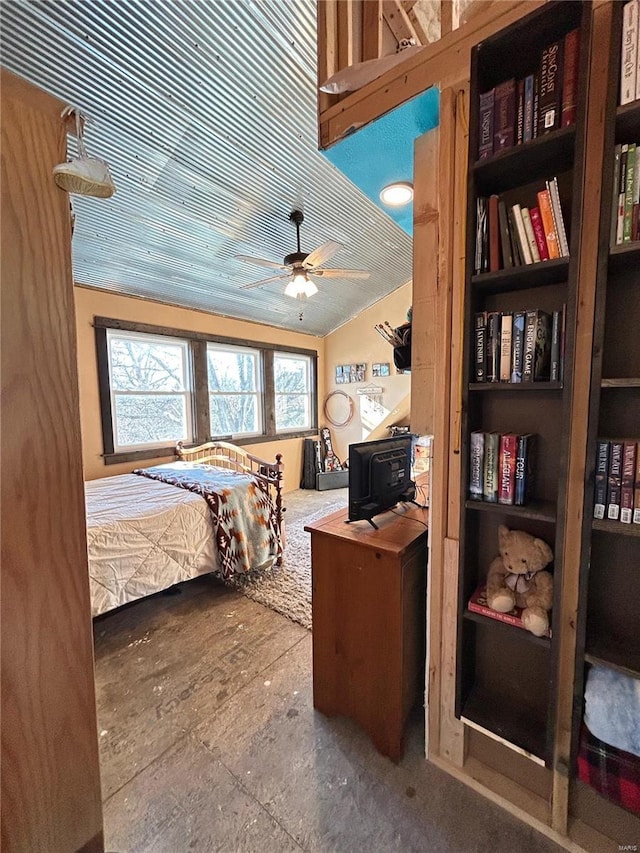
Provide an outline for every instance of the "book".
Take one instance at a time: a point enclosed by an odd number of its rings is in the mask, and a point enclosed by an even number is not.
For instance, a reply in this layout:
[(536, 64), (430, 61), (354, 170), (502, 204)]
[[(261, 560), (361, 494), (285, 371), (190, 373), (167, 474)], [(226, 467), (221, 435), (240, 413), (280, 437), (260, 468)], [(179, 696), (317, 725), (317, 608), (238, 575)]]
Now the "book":
[(498, 502), (498, 475), (499, 453), (499, 441), (500, 437), (498, 433), (492, 432), (490, 433), (485, 433), (484, 448), (483, 489), (483, 499), (488, 502)]
[(535, 450), (537, 439), (536, 434), (518, 435), (515, 476), (515, 490), (514, 503), (519, 506), (526, 505), (532, 500), (535, 480), (534, 471)]
[(475, 315), (475, 322), (474, 326), (475, 330), (474, 363), (474, 377), (476, 382), (485, 382), (487, 377), (486, 372), (487, 344), (487, 317), (486, 312), (477, 312)]
[(486, 372), (486, 381), (491, 382), (499, 382), (500, 377), (501, 337), (501, 316), (499, 312), (487, 312), (487, 345)]
[(533, 381), (534, 375), (535, 345), (536, 340), (537, 318), (537, 311), (527, 311), (525, 321), (523, 355), (522, 382)]
[(514, 434), (500, 434), (499, 453), (498, 480), (498, 502), (507, 505), (513, 505), (515, 498), (515, 483), (516, 463), (518, 440), (518, 436)]
[(555, 259), (560, 257), (560, 252), (551, 209), (551, 199), (547, 189), (537, 193), (537, 197), (539, 205), (540, 214), (544, 230), (545, 240), (547, 246), (548, 254), (550, 259)]
[(640, 237), (640, 143), (636, 143), (635, 156), (635, 172), (632, 205), (631, 241), (637, 241)]
[(495, 87), (494, 96), (494, 132), (493, 153), (513, 147), (515, 140), (516, 97), (515, 80), (511, 78)]
[[(503, 612), (496, 611), (489, 607), (486, 596), (486, 585), (481, 585), (473, 594), (468, 603), (468, 610), (498, 621), (526, 630), (522, 622), (522, 608), (515, 606), (511, 611)], [(549, 637), (552, 635), (549, 629), (544, 636)]]
[(506, 269), (514, 267), (514, 263), (512, 250), (511, 237), (508, 224), (506, 207), (503, 201), (499, 199), (498, 208), (498, 212), (500, 232), (500, 239), (502, 266)]
[(611, 213), (611, 218), (610, 239), (609, 243), (610, 247), (616, 246), (617, 238), (617, 225), (618, 215), (619, 193), (620, 168), (621, 148), (621, 144), (616, 144), (614, 151), (614, 160), (613, 183)]
[(532, 264), (533, 260), (526, 235), (520, 205), (516, 204), (511, 207), (513, 220), (516, 228), (516, 237), (520, 254), (524, 264)]
[(517, 237), (517, 230), (512, 208), (507, 208), (507, 214), (508, 226), (511, 237), (511, 243), (513, 254), (514, 267), (520, 266), (524, 264), (523, 258), (522, 258)]
[(560, 381), (560, 344), (562, 325), (562, 311), (554, 310), (552, 314), (551, 343), (550, 354), (550, 375), (549, 377), (551, 381)]
[(494, 89), (480, 95), (479, 122), (479, 138), (478, 159), (484, 159), (491, 156), (493, 152), (494, 122)]
[(530, 217), (530, 212), (526, 207), (522, 207), (521, 212), (524, 228), (533, 262), (536, 263), (540, 261), (540, 256)]
[(513, 318), (511, 313), (503, 313), (501, 317), (500, 363), (500, 367), (499, 378), (501, 382), (510, 382), (512, 347), (512, 328)]
[(634, 493), (634, 503), (633, 524), (640, 524), (640, 442), (637, 446), (635, 480)]
[(569, 249), (568, 242), (560, 200), (557, 179), (555, 176), (551, 181), (545, 182), (548, 190), (551, 202), (552, 215), (555, 227), (560, 255), (562, 257), (569, 257)]
[(538, 310), (537, 315), (534, 366), (533, 377), (534, 381), (548, 381), (550, 377), (551, 326), (551, 315), (544, 311)]
[(470, 435), (470, 458), (469, 481), (469, 493), (470, 499), (479, 500), (483, 500), (484, 484), (484, 432), (472, 432)]
[(630, 242), (632, 230), (632, 216), (635, 174), (636, 156), (636, 144), (632, 143), (628, 145), (627, 157), (624, 210), (623, 219), (623, 242)]
[(546, 241), (544, 229), (540, 213), (540, 209), (537, 207), (529, 209), (529, 214), (532, 227), (537, 246), (540, 259), (542, 261), (550, 259)]
[(607, 519), (618, 521), (620, 512), (621, 482), (622, 470), (623, 448), (623, 443), (618, 441), (612, 441), (610, 453), (608, 481), (607, 496)]
[(488, 202), (488, 218), (489, 240), (489, 271), (496, 271), (500, 269), (500, 234), (499, 229), (498, 206), (499, 199), (497, 195), (490, 195)]
[(623, 144), (621, 147), (620, 160), (619, 179), (617, 188), (618, 196), (616, 230), (616, 244), (619, 245), (623, 243), (624, 227), (625, 193), (626, 193), (626, 175), (629, 144)]
[(636, 442), (624, 442), (623, 453), (621, 483), (620, 512), (620, 522), (628, 524), (632, 523), (634, 503), (634, 490), (636, 463), (636, 451), (637, 449)]
[(483, 256), (484, 240), (484, 232), (486, 228), (486, 219), (487, 215), (486, 200), (484, 197), (478, 197), (476, 201), (476, 234), (474, 264), (474, 271), (477, 275), (483, 271), (484, 260)]
[(563, 307), (561, 318), (560, 350), (560, 372), (559, 381), (563, 382), (564, 380), (565, 350), (566, 334), (567, 310), (566, 303)]
[(638, 26), (639, 8), (637, 0), (631, 0), (625, 4), (623, 11), (622, 39), (620, 104), (624, 105), (636, 100), (636, 85), (638, 54)]
[(524, 112), (523, 135), (523, 142), (528, 142), (533, 138), (534, 86), (534, 75), (529, 75), (525, 78), (524, 85)]
[(516, 89), (516, 100), (517, 104), (516, 121), (516, 144), (522, 144), (524, 136), (524, 79), (517, 80)]
[(604, 519), (606, 511), (608, 480), (610, 449), (610, 442), (605, 440), (598, 440), (596, 450), (595, 482), (594, 491), (594, 504), (593, 517), (596, 519)]
[(523, 348), (524, 346), (524, 333), (526, 316), (525, 312), (518, 312), (513, 315), (512, 338), (512, 357), (511, 382), (517, 383), (522, 381)]
[(534, 89), (533, 106), (532, 129), (532, 134), (533, 138), (537, 138), (538, 134), (539, 110), (540, 75), (538, 70), (534, 75)]
[(564, 41), (563, 55), (564, 59), (562, 81), (561, 127), (567, 127), (575, 124), (576, 118), (579, 57), (579, 30), (575, 29), (566, 34)]
[(562, 60), (563, 42), (557, 41), (552, 43), (543, 49), (540, 66), (540, 87), (539, 102), (538, 135), (542, 135), (560, 128), (561, 110)]

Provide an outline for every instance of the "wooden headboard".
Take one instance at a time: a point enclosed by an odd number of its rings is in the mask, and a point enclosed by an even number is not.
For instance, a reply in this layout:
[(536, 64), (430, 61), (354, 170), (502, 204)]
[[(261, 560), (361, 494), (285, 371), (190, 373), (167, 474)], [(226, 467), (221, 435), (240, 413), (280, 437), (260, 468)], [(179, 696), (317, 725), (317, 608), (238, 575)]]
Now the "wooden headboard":
[[(245, 451), (241, 448), (230, 443), (222, 441), (212, 441), (193, 447), (185, 447), (181, 441), (176, 444), (176, 454), (179, 460), (209, 464), (249, 474), (265, 485), (274, 502), (277, 528), (278, 534), (283, 545), (284, 541), (282, 524), (284, 509), (282, 505), (282, 489), (284, 477), (284, 465), (281, 454), (276, 454), (275, 461), (271, 462), (264, 460)], [(282, 563), (280, 557), (278, 564)]]

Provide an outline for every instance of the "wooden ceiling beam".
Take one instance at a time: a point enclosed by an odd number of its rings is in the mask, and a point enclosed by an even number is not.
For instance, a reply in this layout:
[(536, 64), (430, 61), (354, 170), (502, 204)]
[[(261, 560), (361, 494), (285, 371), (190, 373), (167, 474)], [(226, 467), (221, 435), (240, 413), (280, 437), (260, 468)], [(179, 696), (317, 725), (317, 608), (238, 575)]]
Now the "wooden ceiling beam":
[(401, 0), (383, 0), (383, 15), (399, 44), (404, 39), (413, 39), (416, 44), (422, 44), (417, 32), (403, 6)]
[(363, 7), (362, 30), (362, 60), (364, 61), (377, 58), (382, 56), (382, 45), (383, 23), (382, 0), (364, 0)]

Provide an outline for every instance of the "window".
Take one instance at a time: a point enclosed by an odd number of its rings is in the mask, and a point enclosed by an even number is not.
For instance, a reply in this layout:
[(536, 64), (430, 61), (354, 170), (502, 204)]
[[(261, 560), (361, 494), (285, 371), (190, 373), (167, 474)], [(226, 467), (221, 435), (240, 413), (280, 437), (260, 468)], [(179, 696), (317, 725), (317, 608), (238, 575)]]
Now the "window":
[(242, 445), (313, 434), (317, 431), (317, 351), (186, 331), (94, 316), (105, 464), (171, 456), (178, 440), (196, 444), (223, 437)]
[(288, 353), (276, 352), (273, 359), (275, 396), (276, 430), (281, 431), (307, 429), (311, 428), (311, 359), (307, 356)]
[(210, 411), (210, 427), (211, 435), (238, 435), (243, 436), (260, 434), (262, 429), (261, 359), (259, 351), (247, 348), (231, 347), (210, 343), (207, 346), (207, 365)]
[(109, 330), (107, 334), (114, 452), (158, 445), (162, 446), (181, 440), (191, 441), (193, 437), (189, 349), (188, 342), (167, 337), (145, 335)]

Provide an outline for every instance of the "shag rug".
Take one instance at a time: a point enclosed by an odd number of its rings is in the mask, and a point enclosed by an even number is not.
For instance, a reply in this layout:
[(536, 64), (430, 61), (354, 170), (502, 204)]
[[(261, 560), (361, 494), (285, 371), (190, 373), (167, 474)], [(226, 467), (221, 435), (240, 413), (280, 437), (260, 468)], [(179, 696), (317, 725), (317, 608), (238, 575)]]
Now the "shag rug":
[(346, 506), (348, 502), (348, 488), (327, 491), (299, 490), (287, 493), (283, 497), (286, 542), (282, 566), (264, 572), (241, 575), (234, 579), (233, 585), (246, 596), (278, 612), (308, 629), (312, 626), (311, 598), (312, 594), (310, 534), (304, 531), (305, 525)]

